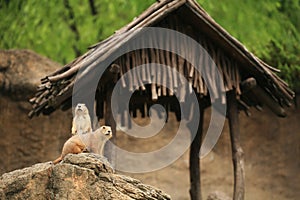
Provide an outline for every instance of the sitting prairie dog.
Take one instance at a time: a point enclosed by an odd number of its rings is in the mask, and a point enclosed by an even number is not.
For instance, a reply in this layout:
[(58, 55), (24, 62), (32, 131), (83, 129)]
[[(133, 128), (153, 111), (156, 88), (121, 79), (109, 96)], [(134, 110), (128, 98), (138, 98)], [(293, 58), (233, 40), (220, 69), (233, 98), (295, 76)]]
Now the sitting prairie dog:
[(62, 160), (67, 154), (71, 153), (76, 154), (81, 153), (86, 149), (91, 152), (96, 153), (97, 153), (103, 156), (103, 150), (106, 142), (112, 137), (112, 133), (111, 128), (110, 126), (101, 126), (100, 128), (93, 132), (88, 133), (83, 135), (77, 134), (68, 139), (65, 143), (63, 147), (61, 156), (57, 158), (57, 159), (53, 161), (53, 164), (56, 164)]
[(92, 131), (91, 122), (88, 109), (85, 104), (81, 103), (78, 103), (75, 109), (75, 113), (72, 124), (72, 130), (71, 128), (72, 135), (81, 134), (87, 133)]

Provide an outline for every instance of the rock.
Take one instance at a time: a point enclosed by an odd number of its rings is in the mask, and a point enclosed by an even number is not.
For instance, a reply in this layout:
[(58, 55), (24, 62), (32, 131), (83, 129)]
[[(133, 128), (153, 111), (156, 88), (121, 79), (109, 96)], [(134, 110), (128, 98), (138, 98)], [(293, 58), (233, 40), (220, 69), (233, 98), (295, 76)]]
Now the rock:
[(157, 199), (162, 200), (170, 199), (170, 196), (159, 190), (151, 186), (143, 184), (138, 180), (122, 175), (115, 174), (111, 166), (105, 158), (94, 154), (83, 153), (81, 154), (68, 154), (61, 163), (54, 165), (50, 162), (36, 164), (30, 167), (3, 174), (0, 179), (0, 199), (85, 199), (115, 199), (119, 200), (128, 199), (153, 200)]
[(107, 158), (98, 154), (88, 153), (83, 153), (81, 154), (70, 154), (63, 159), (62, 163), (67, 163), (75, 165), (89, 169), (92, 169), (97, 174), (99, 174), (101, 172), (113, 173), (114, 172), (113, 168), (109, 162), (108, 162)]
[(224, 193), (219, 191), (215, 191), (215, 192), (210, 193), (208, 196), (207, 200), (229, 200), (232, 198), (230, 198)]
[(72, 116), (71, 110), (64, 112), (59, 110), (50, 116), (41, 116), (30, 120), (27, 116), (32, 107), (28, 100), (33, 97), (39, 84), (41, 78), (61, 68), (61, 65), (32, 51), (26, 50), (0, 50), (0, 137), (1, 155), (6, 159), (0, 159), (0, 174), (33, 165), (33, 164), (52, 160), (60, 154), (64, 142), (71, 136)]
[(52, 73), (61, 67), (61, 65), (52, 61), (45, 57), (39, 55), (32, 51), (28, 50), (0, 50), (0, 92), (6, 95), (10, 94), (10, 98), (11, 97), (16, 100), (27, 98), (25, 99), (29, 99), (36, 92), (36, 88), (40, 83), (40, 79), (49, 74)]

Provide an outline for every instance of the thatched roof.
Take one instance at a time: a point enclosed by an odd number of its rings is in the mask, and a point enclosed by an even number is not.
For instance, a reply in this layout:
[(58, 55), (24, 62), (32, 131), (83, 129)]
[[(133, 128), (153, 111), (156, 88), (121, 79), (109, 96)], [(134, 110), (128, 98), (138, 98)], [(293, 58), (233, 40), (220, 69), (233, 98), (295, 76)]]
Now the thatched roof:
[[(72, 92), (77, 74), (79, 70), (93, 71), (94, 68), (101, 67), (98, 63), (111, 59), (113, 54), (121, 47), (138, 33), (137, 29), (145, 27), (164, 27), (184, 33), (191, 37), (202, 45), (209, 53), (216, 63), (218, 68), (222, 73), (225, 85), (224, 87), (225, 91), (235, 89), (240, 97), (239, 99), (240, 107), (245, 110), (252, 106), (259, 107), (266, 103), (278, 116), (285, 116), (283, 106), (289, 106), (295, 94), (288, 87), (288, 85), (275, 74), (279, 71), (265, 63), (250, 52), (237, 40), (233, 37), (210, 17), (194, 0), (165, 0), (155, 3), (130, 23), (105, 40), (89, 48), (87, 52), (59, 70), (43, 78), (36, 94), (30, 101), (33, 105), (33, 109), (29, 114), (30, 117), (41, 114), (49, 114), (58, 108), (67, 109), (71, 107), (71, 103)], [(96, 101), (102, 103), (106, 100), (102, 98), (106, 91), (105, 84), (115, 83), (124, 74), (140, 64), (158, 62), (172, 67), (189, 79), (190, 84), (200, 97), (212, 96), (207, 89), (207, 84), (210, 84), (214, 88), (214, 80), (210, 80), (209, 83), (205, 83), (199, 74), (190, 63), (185, 61), (182, 57), (166, 51), (149, 49), (140, 49), (121, 56), (113, 60), (109, 63), (112, 67), (105, 71), (106, 77), (101, 79), (97, 91), (101, 95), (96, 96)], [(153, 72), (148, 68), (149, 71), (134, 70), (130, 80), (126, 81), (122, 80), (122, 85), (130, 90), (140, 90), (150, 97), (145, 103), (170, 97), (179, 89), (177, 77), (169, 73), (165, 74), (163, 71)], [(159, 84), (142, 87), (135, 87), (148, 79), (150, 75), (160, 78), (164, 81), (168, 80), (169, 90)], [(143, 110), (143, 102), (141, 106), (131, 106), (134, 112), (138, 109)], [(103, 117), (103, 106), (99, 106), (101, 110), (97, 113), (98, 117)], [(179, 47), (187, 51), (192, 51), (188, 45)], [(166, 102), (171, 104), (171, 109), (176, 112), (176, 108), (172, 108), (174, 102), (169, 100)], [(252, 90), (246, 84), (254, 84), (256, 89)], [(191, 54), (195, 57), (202, 59), (200, 55), (195, 55)], [(89, 76), (87, 73), (81, 76)], [(116, 72), (113, 70), (117, 66)]]

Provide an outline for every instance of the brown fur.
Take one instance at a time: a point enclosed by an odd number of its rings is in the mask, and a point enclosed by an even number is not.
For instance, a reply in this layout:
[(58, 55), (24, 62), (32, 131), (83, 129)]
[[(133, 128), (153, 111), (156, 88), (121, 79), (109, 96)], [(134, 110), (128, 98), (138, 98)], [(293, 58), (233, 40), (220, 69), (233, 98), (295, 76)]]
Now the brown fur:
[(96, 136), (97, 134), (101, 134), (100, 146), (100, 154), (103, 154), (103, 148), (105, 144), (112, 136), (112, 134), (111, 127), (107, 126), (102, 126), (94, 132), (93, 132), (85, 134), (84, 133), (85, 137), (89, 140), (84, 143), (80, 137), (80, 135), (78, 134), (73, 136), (66, 141), (63, 147), (62, 152), (60, 157), (53, 161), (53, 164), (56, 164), (62, 160), (67, 154), (71, 153), (76, 154), (81, 153), (86, 149), (90, 149), (91, 147), (92, 141), (95, 135)]

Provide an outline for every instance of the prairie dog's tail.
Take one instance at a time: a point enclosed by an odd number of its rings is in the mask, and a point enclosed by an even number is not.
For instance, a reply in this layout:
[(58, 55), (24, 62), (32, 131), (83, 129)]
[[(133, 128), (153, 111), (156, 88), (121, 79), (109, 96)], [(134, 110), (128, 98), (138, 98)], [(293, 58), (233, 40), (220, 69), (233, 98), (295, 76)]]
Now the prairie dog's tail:
[(58, 163), (62, 160), (62, 156), (58, 157), (55, 161), (54, 159), (53, 164), (57, 164)]

